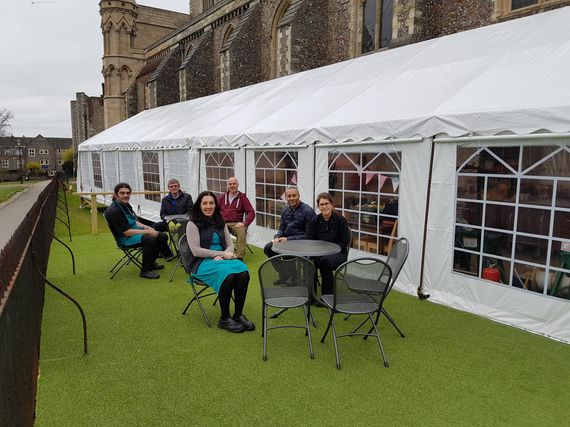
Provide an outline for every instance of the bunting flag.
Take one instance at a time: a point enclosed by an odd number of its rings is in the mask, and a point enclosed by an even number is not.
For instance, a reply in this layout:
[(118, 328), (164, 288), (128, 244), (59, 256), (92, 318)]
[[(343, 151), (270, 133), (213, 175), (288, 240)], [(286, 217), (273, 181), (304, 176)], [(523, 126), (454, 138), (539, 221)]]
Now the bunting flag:
[(286, 196), (284, 191), (280, 197), (281, 200), (286, 201), (287, 201)]
[(365, 180), (364, 185), (368, 185), (369, 182), (375, 177), (376, 173), (370, 172), (365, 172)]
[(388, 177), (384, 175), (380, 174), (379, 175), (379, 180), (380, 188), (379, 186), (380, 190), (383, 186), (385, 182)]
[(392, 177), (391, 179), (393, 187), (393, 192), (396, 192), (398, 188), (399, 184), (399, 177)]
[(295, 173), (291, 179), (290, 181), (290, 185), (295, 185), (296, 187), (297, 183), (297, 173)]

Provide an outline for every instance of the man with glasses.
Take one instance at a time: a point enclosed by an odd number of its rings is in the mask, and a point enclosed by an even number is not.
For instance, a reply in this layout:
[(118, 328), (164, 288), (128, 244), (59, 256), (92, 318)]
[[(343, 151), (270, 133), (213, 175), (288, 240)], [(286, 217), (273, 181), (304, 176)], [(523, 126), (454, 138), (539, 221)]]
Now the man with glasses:
[(131, 188), (129, 184), (125, 183), (120, 183), (115, 186), (113, 200), (112, 204), (105, 210), (105, 215), (114, 235), (118, 237), (120, 244), (124, 246), (136, 246), (140, 245), (142, 248), (142, 265), (139, 277), (149, 279), (158, 279), (160, 276), (153, 270), (159, 270), (164, 268), (164, 266), (156, 263), (159, 252), (170, 257), (172, 253), (168, 246), (168, 239), (167, 235), (139, 222), (129, 202), (131, 195)]
[(191, 195), (183, 192), (180, 188), (180, 182), (176, 179), (170, 179), (167, 184), (169, 192), (162, 200), (161, 204), (160, 215), (162, 221), (154, 223), (153, 227), (155, 230), (163, 232), (167, 231), (167, 225), (165, 220), (165, 216), (174, 215), (186, 214), (190, 215), (193, 204), (193, 201)]

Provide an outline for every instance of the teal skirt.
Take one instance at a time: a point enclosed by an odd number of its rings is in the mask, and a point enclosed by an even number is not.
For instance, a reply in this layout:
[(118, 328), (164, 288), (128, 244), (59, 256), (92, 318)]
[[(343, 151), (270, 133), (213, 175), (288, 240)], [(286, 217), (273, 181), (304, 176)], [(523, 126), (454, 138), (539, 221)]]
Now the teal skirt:
[(238, 259), (224, 260), (216, 260), (209, 258), (203, 259), (199, 266), (197, 271), (193, 276), (209, 285), (215, 292), (219, 292), (220, 287), (224, 281), (229, 275), (248, 271), (247, 265)]
[[(205, 258), (200, 263), (194, 277), (209, 285), (217, 294), (221, 286), (225, 279), (231, 274), (235, 274), (249, 271), (246, 265), (243, 261), (236, 259), (232, 259), (228, 260), (224, 259), (220, 260), (215, 260), (211, 258)], [(212, 250), (223, 250), (218, 234), (214, 232), (214, 234), (210, 248)]]

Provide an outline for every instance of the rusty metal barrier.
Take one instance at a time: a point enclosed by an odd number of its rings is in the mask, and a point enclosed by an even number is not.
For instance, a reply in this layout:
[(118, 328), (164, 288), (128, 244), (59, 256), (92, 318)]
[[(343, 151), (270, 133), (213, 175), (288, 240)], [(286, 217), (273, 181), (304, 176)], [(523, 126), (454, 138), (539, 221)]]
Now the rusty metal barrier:
[[(41, 324), (44, 299), (45, 282), (43, 277), (46, 273), (54, 226), (60, 181), (57, 176), (42, 192), (17, 229), (12, 237), (0, 253), (0, 425), (12, 425), (33, 426), (35, 418), (36, 391), (39, 362)], [(32, 250), (36, 259), (32, 260)]]

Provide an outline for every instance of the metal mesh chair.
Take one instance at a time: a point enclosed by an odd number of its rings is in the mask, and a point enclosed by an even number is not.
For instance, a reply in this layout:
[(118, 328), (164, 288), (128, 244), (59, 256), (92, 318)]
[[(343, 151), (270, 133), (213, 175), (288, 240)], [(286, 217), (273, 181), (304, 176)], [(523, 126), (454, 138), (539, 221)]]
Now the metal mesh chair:
[(143, 267), (140, 259), (142, 255), (142, 244), (140, 244), (129, 246), (122, 245), (120, 242), (120, 236), (116, 235), (113, 228), (112, 228), (106, 215), (106, 210), (103, 215), (106, 223), (114, 238), (117, 248), (122, 251), (123, 255), (121, 259), (116, 263), (110, 271), (112, 280), (122, 268), (132, 263), (136, 265), (139, 269)]
[(211, 327), (211, 323), (201, 302), (201, 299), (213, 295), (218, 295), (212, 291), (208, 284), (196, 278), (188, 267), (190, 259), (191, 253), (187, 240), (186, 234), (183, 234), (179, 241), (179, 253), (181, 264), (189, 275), (189, 284), (191, 285), (194, 295), (185, 308), (182, 314), (185, 315), (193, 302), (196, 301), (199, 307), (205, 321), (208, 327)]
[(167, 221), (167, 228), (171, 243), (174, 248), (174, 252), (177, 258), (176, 263), (173, 268), (169, 281), (172, 282), (175, 274), (178, 268), (183, 265), (180, 256), (179, 242), (182, 236), (184, 236), (186, 232), (186, 226), (189, 220), (181, 216), (180, 218), (174, 218)]
[[(308, 259), (300, 256), (278, 255), (264, 261), (259, 267), (258, 272), (262, 301), (262, 317), (263, 327), (262, 331), (263, 341), (263, 361), (267, 360), (267, 331), (272, 329), (293, 328), (305, 329), (308, 339), (310, 359), (314, 358), (309, 320), (311, 314), (310, 309), (310, 296), (313, 288), (315, 272), (314, 264)], [(284, 309), (303, 307), (305, 321), (305, 325), (282, 325), (267, 327), (268, 307)], [(279, 271), (289, 271), (292, 275), (287, 284), (281, 284)]]
[[(398, 277), (409, 254), (409, 241), (405, 238), (399, 238), (394, 244), (386, 262), (390, 266), (392, 273), (392, 277), (388, 292), (389, 293), (393, 287)], [(378, 325), (378, 322), (381, 315), (384, 315), (389, 322), (393, 325), (402, 338), (406, 337), (394, 320), (387, 311), (383, 305), (380, 310), (376, 314), (375, 324)], [(366, 322), (364, 321), (355, 331), (362, 327)], [(370, 328), (369, 334), (372, 330)]]
[[(388, 367), (388, 363), (380, 336), (372, 315), (380, 310), (390, 288), (392, 273), (388, 264), (376, 258), (361, 258), (345, 262), (335, 271), (334, 290), (333, 295), (323, 295), (321, 299), (329, 310), (330, 315), (328, 325), (320, 342), (324, 342), (329, 330), (332, 327), (337, 369), (341, 369), (337, 339), (346, 336), (375, 336), (377, 340), (385, 366)], [(374, 333), (358, 333), (358, 328), (353, 332), (337, 335), (333, 316), (337, 313), (341, 313), (353, 315), (364, 315), (368, 317), (365, 321), (370, 321)]]

